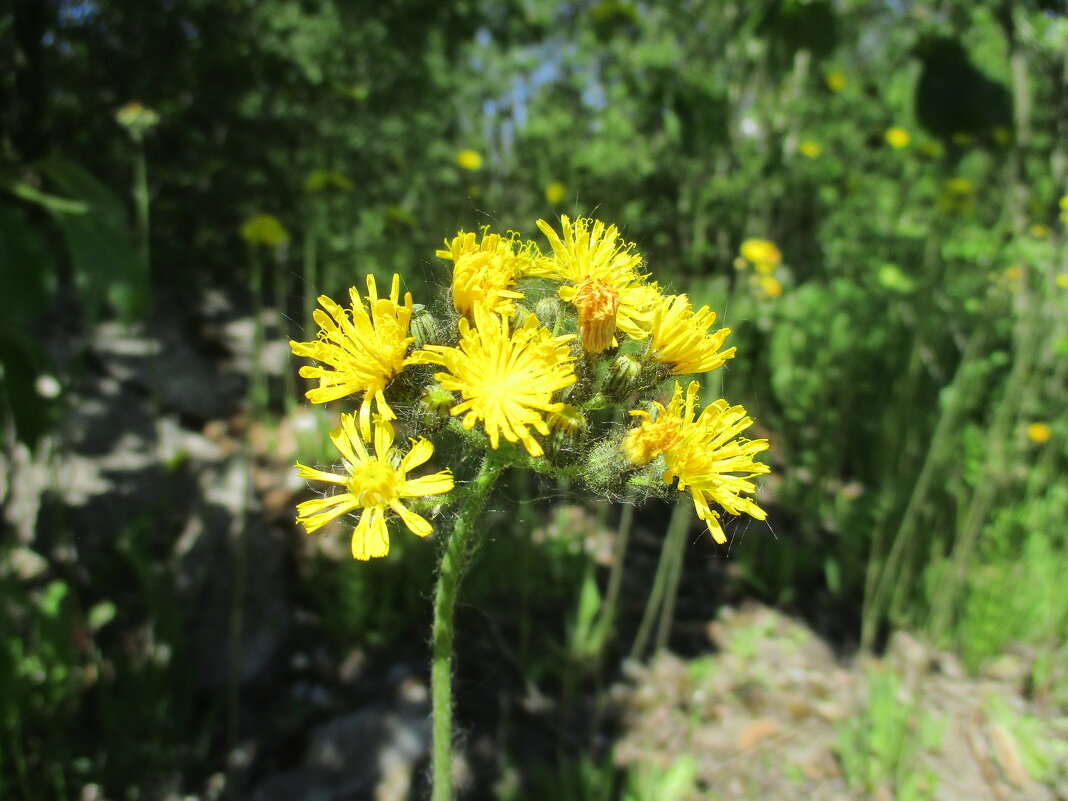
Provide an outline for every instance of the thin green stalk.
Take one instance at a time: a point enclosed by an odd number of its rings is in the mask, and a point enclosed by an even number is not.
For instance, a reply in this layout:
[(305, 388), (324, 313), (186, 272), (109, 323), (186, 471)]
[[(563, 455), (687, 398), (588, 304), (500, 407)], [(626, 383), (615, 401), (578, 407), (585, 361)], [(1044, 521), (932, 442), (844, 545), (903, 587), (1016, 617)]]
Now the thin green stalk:
[(618, 603), (624, 571), (623, 569), (629, 544), (630, 533), (633, 526), (635, 505), (632, 498), (624, 502), (618, 529), (615, 550), (605, 598), (602, 609), (603, 625), (610, 628), (614, 623), (618, 610)]
[(870, 562), (862, 618), (861, 648), (867, 650), (873, 646), (878, 621), (886, 608), (888, 594), (899, 579), (900, 566), (906, 549), (916, 532), (920, 513), (926, 502), (938, 468), (944, 463), (944, 458), (949, 455), (950, 438), (957, 427), (960, 414), (964, 409), (968, 386), (971, 377), (969, 369), (972, 360), (976, 358), (986, 340), (987, 330), (985, 326), (978, 326), (967, 343), (951, 386), (950, 400), (940, 416), (920, 471), (885, 562), (877, 567), (874, 556)]
[(466, 488), (467, 496), (443, 550), (435, 595), (432, 637), (431, 687), (432, 697), (432, 801), (452, 801), (452, 750), (453, 720), (451, 680), (454, 638), (454, 612), (460, 582), (478, 545), (477, 526), (481, 512), (498, 477), (507, 465), (491, 453), (486, 456), (477, 475)]
[(138, 277), (136, 307), (139, 314), (147, 314), (150, 306), (151, 266), (150, 237), (150, 208), (147, 173), (147, 160), (143, 140), (139, 138), (134, 140), (134, 174), (132, 192), (134, 201), (137, 229), (138, 249), (141, 271)]
[(666, 648), (674, 615), (682, 572), (683, 556), (692, 514), (692, 506), (686, 497), (676, 503), (669, 523), (668, 534), (671, 561), (666, 579), (665, 592), (654, 649), (654, 653)]
[(264, 343), (263, 320), (264, 297), (263, 276), (261, 257), (258, 247), (251, 247), (251, 288), (253, 323), (252, 360), (250, 375), (250, 417), (258, 419), (267, 406), (267, 393), (266, 378), (262, 369), (262, 356)]
[(303, 244), (303, 268), (305, 339), (309, 340), (315, 338), (318, 327), (314, 320), (313, 313), (317, 306), (318, 288), (317, 237), (318, 220), (317, 218), (306, 232)]
[[(676, 593), (678, 586), (677, 579), (672, 579), (676, 562), (681, 560), (681, 551), (685, 543), (685, 537), (689, 522), (689, 504), (681, 499), (674, 507), (667, 529), (652, 589), (630, 655), (631, 660), (640, 659), (645, 651), (652, 631), (654, 621), (659, 611), (661, 629), (670, 627), (670, 619), (665, 622), (664, 613), (665, 607), (669, 606), (673, 613), (674, 598), (668, 598), (669, 590)], [(658, 647), (662, 644), (658, 640)]]

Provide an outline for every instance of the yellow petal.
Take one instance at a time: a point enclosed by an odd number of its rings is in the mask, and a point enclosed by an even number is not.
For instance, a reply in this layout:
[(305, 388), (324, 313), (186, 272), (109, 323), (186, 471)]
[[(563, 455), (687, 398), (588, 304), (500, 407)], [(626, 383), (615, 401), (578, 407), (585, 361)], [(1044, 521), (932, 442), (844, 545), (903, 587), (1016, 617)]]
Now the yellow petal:
[(446, 469), (442, 471), (415, 479), (406, 481), (402, 486), (400, 492), (403, 497), (418, 497), (441, 494), (451, 491), (454, 487), (454, 480), (450, 470)]
[(422, 438), (418, 441), (411, 439), (411, 449), (403, 458), (400, 465), (400, 472), (405, 473), (423, 464), (429, 460), (434, 451), (434, 446), (429, 440)]
[(354, 558), (361, 561), (366, 561), (372, 558), (383, 557), (389, 553), (389, 537), (383, 511), (377, 508), (372, 507), (365, 509), (353, 534), (351, 542), (351, 551)]
[(336, 474), (322, 471), (306, 466), (298, 462), (295, 466), (299, 477), (306, 479), (322, 481), (335, 484), (343, 485), (347, 482), (347, 478)]
[(358, 506), (354, 497), (348, 492), (329, 497), (309, 500), (297, 505), (298, 516), (296, 522), (303, 525), (308, 534), (313, 533), (331, 520), (349, 512)]
[(399, 515), (406, 526), (410, 531), (420, 537), (424, 537), (432, 533), (433, 529), (430, 523), (422, 517), (408, 509), (398, 501), (395, 500), (390, 502), (390, 507)]

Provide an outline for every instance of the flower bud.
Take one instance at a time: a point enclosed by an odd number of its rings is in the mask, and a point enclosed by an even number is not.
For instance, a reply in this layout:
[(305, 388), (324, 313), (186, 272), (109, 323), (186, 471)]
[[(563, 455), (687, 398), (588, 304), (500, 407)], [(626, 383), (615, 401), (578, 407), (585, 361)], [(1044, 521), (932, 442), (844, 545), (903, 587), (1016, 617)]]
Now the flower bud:
[(551, 463), (558, 466), (574, 463), (585, 448), (585, 440), (589, 424), (580, 409), (567, 403), (561, 410), (547, 415), (547, 422), (550, 432), (547, 441), (547, 456)]
[(603, 385), (602, 392), (610, 400), (614, 402), (623, 402), (640, 387), (643, 366), (640, 361), (633, 355), (620, 353), (611, 364)]
[(451, 408), (457, 403), (454, 395), (440, 386), (437, 382), (430, 382), (422, 391), (416, 405), (416, 412), (419, 423), (422, 429), (428, 432), (436, 431), (442, 428), (450, 417)]
[(556, 296), (547, 296), (537, 302), (534, 309), (534, 313), (543, 326), (551, 330), (554, 328), (561, 312), (561, 303)]
[(413, 347), (416, 349), (421, 348), (428, 344), (441, 344), (441, 326), (433, 315), (423, 306), (415, 303), (410, 324), (410, 333), (415, 339)]

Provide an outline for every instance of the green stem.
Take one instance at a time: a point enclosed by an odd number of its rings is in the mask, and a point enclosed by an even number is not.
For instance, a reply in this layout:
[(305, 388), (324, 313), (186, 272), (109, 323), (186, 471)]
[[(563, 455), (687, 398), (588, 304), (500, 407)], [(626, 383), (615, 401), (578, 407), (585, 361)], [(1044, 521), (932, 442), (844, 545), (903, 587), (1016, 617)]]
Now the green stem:
[(680, 499), (674, 507), (668, 526), (652, 588), (630, 655), (631, 660), (639, 660), (646, 649), (658, 611), (660, 612), (662, 628), (670, 625), (670, 620), (665, 620), (665, 607), (671, 608), (669, 614), (673, 613), (674, 599), (667, 597), (678, 590), (678, 582), (672, 578), (675, 571), (675, 563), (681, 559), (681, 551), (685, 542), (685, 536), (690, 519), (687, 499)]
[(477, 475), (466, 488), (466, 499), (443, 550), (435, 595), (432, 637), (431, 687), (432, 695), (432, 801), (452, 801), (452, 690), (451, 686), (454, 633), (454, 612), (460, 582), (478, 545), (476, 530), (480, 515), (495, 482), (507, 464), (491, 453), (486, 456)]
[(252, 362), (250, 376), (250, 410), (252, 419), (259, 420), (267, 405), (267, 393), (266, 378), (262, 370), (262, 357), (264, 342), (263, 319), (264, 297), (262, 262), (258, 247), (253, 246), (251, 250), (251, 287), (253, 322)]
[(138, 279), (138, 292), (137, 305), (139, 314), (147, 314), (149, 309), (149, 298), (151, 282), (150, 219), (150, 209), (147, 172), (147, 160), (143, 141), (137, 139), (135, 146), (133, 192), (137, 229), (141, 273)]

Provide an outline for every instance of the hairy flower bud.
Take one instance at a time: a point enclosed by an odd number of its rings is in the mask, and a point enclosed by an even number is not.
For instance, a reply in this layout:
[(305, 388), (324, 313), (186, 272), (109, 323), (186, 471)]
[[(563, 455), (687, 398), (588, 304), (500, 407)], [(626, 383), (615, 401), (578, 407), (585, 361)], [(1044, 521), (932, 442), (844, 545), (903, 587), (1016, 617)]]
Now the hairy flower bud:
[(435, 317), (423, 306), (416, 303), (413, 307), (413, 314), (410, 324), (410, 333), (415, 339), (412, 349), (419, 349), (428, 344), (439, 344), (441, 340), (441, 326)]
[(547, 443), (547, 456), (554, 465), (570, 464), (577, 460), (585, 446), (585, 439), (588, 429), (588, 422), (580, 409), (567, 403), (559, 411), (551, 413), (547, 416), (547, 423), (550, 431)]
[(611, 364), (602, 389), (604, 395), (613, 402), (623, 402), (640, 387), (643, 367), (641, 362), (633, 355), (620, 353)]

